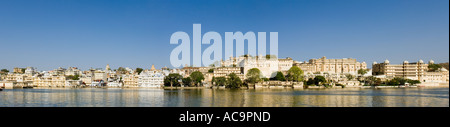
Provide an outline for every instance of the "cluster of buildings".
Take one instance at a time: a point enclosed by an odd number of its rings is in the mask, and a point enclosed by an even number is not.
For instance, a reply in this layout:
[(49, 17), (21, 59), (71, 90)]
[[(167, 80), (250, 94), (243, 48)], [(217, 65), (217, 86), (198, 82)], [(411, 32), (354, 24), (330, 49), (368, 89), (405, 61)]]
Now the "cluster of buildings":
[[(303, 70), (305, 79), (312, 78), (319, 75), (338, 83), (360, 85), (356, 80), (350, 81), (345, 75), (364, 76), (372, 76), (383, 79), (391, 79), (397, 77), (401, 77), (414, 80), (418, 80), (424, 83), (449, 83), (449, 75), (448, 70), (442, 68), (436, 71), (430, 72), (428, 68), (428, 64), (435, 64), (431, 59), (426, 65), (422, 60), (412, 63), (405, 61), (401, 64), (390, 64), (388, 60), (381, 63), (373, 62), (372, 69), (368, 69), (366, 62), (359, 62), (355, 59), (350, 58), (336, 59), (328, 59), (325, 57), (302, 62), (296, 61), (291, 58), (276, 58), (268, 56), (246, 56), (232, 57), (226, 60), (221, 60), (219, 66), (214, 65), (207, 67), (186, 67), (179, 69), (171, 69), (164, 67), (157, 70), (153, 64), (150, 69), (146, 69), (139, 72), (130, 68), (120, 68), (116, 70), (112, 70), (108, 64), (105, 69), (91, 69), (83, 71), (75, 67), (61, 68), (49, 71), (44, 71), (38, 72), (34, 67), (20, 68), (14, 68), (13, 72), (1, 75), (0, 82), (0, 87), (25, 87), (29, 86), (36, 87), (61, 87), (84, 86), (98, 86), (121, 87), (161, 87), (164, 83), (164, 77), (172, 73), (177, 73), (185, 77), (189, 77), (192, 72), (197, 71), (202, 72), (205, 78), (202, 84), (210, 85), (213, 77), (225, 77), (232, 73), (236, 74), (240, 79), (245, 80), (248, 69), (257, 68), (262, 72), (262, 78), (270, 78), (275, 76), (277, 72), (281, 72), (286, 75), (288, 70), (292, 67), (296, 66)], [(358, 75), (359, 69), (365, 69), (369, 72), (364, 75)]]
[(381, 78), (385, 78), (389, 79), (397, 77), (402, 77), (407, 79), (418, 80), (423, 83), (427, 84), (444, 83), (448, 83), (449, 81), (449, 74), (448, 70), (444, 68), (440, 68), (439, 70), (432, 71), (427, 67), (431, 64), (435, 64), (433, 60), (429, 60), (428, 64), (423, 61), (424, 60), (420, 60), (417, 62), (411, 62), (405, 61), (401, 64), (390, 64), (389, 60), (385, 60), (383, 63), (379, 63), (375, 62), (372, 65), (372, 74), (376, 76)]
[(3, 87), (65, 87), (90, 86), (99, 86), (122, 87), (159, 87), (163, 84), (164, 76), (173, 72), (166, 70), (156, 70), (154, 66), (150, 69), (144, 70), (139, 73), (132, 69), (128, 68), (124, 68), (124, 70), (119, 71), (110, 69), (108, 64), (105, 69), (91, 69), (84, 71), (82, 71), (75, 67), (63, 68), (59, 68), (54, 70), (38, 72), (35, 68), (31, 67), (27, 67), (24, 72), (22, 68), (16, 68), (13, 70), (18, 70), (1, 76), (0, 86)]

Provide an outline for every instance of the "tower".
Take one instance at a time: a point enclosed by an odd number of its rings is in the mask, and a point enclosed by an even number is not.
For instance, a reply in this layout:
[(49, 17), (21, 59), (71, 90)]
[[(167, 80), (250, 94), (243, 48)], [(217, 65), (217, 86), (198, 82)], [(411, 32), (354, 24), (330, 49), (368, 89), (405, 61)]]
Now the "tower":
[(105, 70), (111, 70), (109, 64), (107, 64)]
[(154, 65), (152, 63), (151, 71), (152, 71), (156, 70)]

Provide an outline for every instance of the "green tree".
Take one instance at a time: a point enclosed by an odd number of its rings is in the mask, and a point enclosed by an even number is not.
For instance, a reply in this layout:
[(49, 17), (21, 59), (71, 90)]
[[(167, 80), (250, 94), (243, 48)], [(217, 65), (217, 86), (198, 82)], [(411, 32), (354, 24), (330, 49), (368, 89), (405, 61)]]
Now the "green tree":
[(381, 84), (382, 82), (380, 78), (376, 78), (375, 85), (376, 86), (382, 85)]
[(377, 82), (377, 78), (373, 76), (370, 76), (365, 79), (368, 81), (368, 84), (373, 85)]
[(315, 84), (315, 83), (314, 79), (311, 78), (310, 77), (306, 83), (306, 85), (311, 85)]
[(139, 74), (144, 70), (141, 68), (136, 68), (136, 72)]
[(171, 87), (175, 86), (173, 85), (178, 86), (179, 84), (179, 80), (183, 79), (182, 78), (182, 76), (180, 74), (176, 73), (172, 73), (170, 74), (164, 78), (164, 83), (167, 84), (165, 85), (170, 84), (170, 88)]
[(253, 68), (249, 70), (248, 70), (246, 75), (247, 79), (247, 82), (255, 84), (256, 83), (261, 81), (261, 75), (262, 75), (260, 70), (257, 68)]
[(429, 70), (427, 71), (436, 71), (440, 69), (441, 67), (442, 69), (442, 66), (438, 64), (429, 64), (428, 66)]
[(407, 82), (411, 85), (415, 85), (421, 83), (419, 80), (412, 80), (408, 79)]
[(277, 58), (277, 56), (275, 55), (266, 55), (266, 57), (265, 55), (266, 59)]
[(398, 81), (394, 79), (390, 80), (387, 82), (387, 85), (396, 86), (400, 85), (399, 81)]
[(299, 81), (303, 81), (303, 76), (304, 72), (298, 67), (297, 66), (293, 66), (288, 70), (287, 75), (287, 80), (299, 82)]
[(405, 84), (407, 80), (403, 78), (399, 77), (395, 77), (394, 79), (391, 79), (396, 81), (400, 84), (397, 85), (405, 85)]
[(354, 76), (350, 74), (345, 74), (346, 77), (349, 81), (354, 79)]
[(218, 86), (225, 86), (227, 82), (227, 79), (224, 77), (216, 77), (214, 80), (215, 85)]
[(209, 73), (213, 73), (214, 71), (214, 69), (209, 69), (208, 71)]
[(190, 76), (190, 77), (194, 83), (195, 86), (199, 86), (200, 83), (201, 85), (202, 80), (203, 80), (205, 79), (203, 74), (202, 73), (198, 71), (195, 71), (191, 73)]
[(121, 74), (126, 74), (127, 72), (127, 70), (125, 68), (121, 67), (120, 66), (117, 70), (118, 73)]
[(282, 72), (278, 71), (275, 77), (271, 79), (281, 81), (285, 81), (286, 79)]
[(6, 69), (1, 69), (0, 73), (1, 72), (4, 73), (8, 73), (10, 71)]
[(70, 75), (65, 77), (67, 78), (65, 79), (78, 80), (79, 80), (80, 75)]
[(360, 76), (367, 74), (368, 70), (366, 69), (359, 69), (358, 72), (358, 74), (362, 75)]
[[(359, 69), (358, 72), (359, 76), (357, 76), (359, 81), (364, 81), (364, 85), (366, 80), (363, 76), (363, 75), (367, 74), (368, 73), (368, 69)], [(361, 78), (362, 77), (362, 80)]]
[(185, 78), (182, 78), (182, 82), (184, 86), (191, 86), (192, 82), (191, 78), (189, 77)]
[(322, 83), (326, 82), (326, 79), (322, 76), (316, 76), (314, 79), (316, 85), (320, 85)]
[(227, 83), (226, 88), (238, 88), (242, 86), (243, 85), (242, 80), (234, 73), (232, 73), (228, 75)]

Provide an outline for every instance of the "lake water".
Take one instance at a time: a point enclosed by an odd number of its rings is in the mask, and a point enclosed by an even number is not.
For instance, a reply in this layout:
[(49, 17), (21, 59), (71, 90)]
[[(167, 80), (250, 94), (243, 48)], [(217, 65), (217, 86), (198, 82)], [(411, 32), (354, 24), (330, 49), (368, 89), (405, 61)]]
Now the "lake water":
[(169, 90), (142, 88), (127, 88), (123, 89), (117, 88), (44, 88), (22, 89), (5, 89), (0, 92), (0, 107), (449, 107), (449, 87), (441, 87), (439, 88), (406, 88), (372, 89), (349, 88), (341, 89), (250, 89), (246, 90), (242, 89), (237, 89), (233, 90), (227, 89), (183, 89)]

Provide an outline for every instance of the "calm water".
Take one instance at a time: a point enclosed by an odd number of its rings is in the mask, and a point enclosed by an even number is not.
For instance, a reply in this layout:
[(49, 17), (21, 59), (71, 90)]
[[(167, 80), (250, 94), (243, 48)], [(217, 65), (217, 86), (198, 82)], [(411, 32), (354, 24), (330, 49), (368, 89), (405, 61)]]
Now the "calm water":
[(173, 90), (149, 89), (144, 88), (134, 89), (129, 89), (111, 88), (107, 89), (97, 88), (64, 88), (42, 89), (38, 88), (30, 89), (9, 89), (0, 91), (0, 107), (449, 107), (449, 87), (444, 88), (409, 88), (387, 89), (361, 89), (357, 88), (333, 89), (308, 89), (304, 90), (290, 89), (261, 89), (239, 90), (217, 89), (195, 89)]

